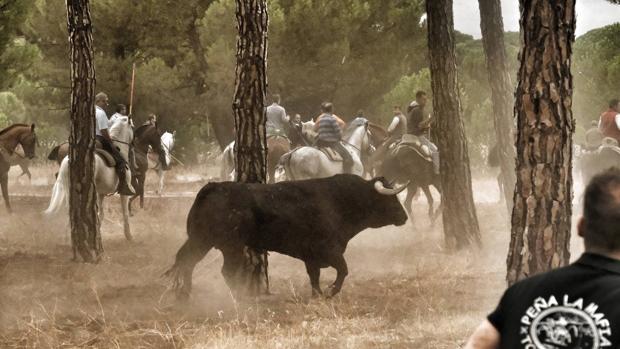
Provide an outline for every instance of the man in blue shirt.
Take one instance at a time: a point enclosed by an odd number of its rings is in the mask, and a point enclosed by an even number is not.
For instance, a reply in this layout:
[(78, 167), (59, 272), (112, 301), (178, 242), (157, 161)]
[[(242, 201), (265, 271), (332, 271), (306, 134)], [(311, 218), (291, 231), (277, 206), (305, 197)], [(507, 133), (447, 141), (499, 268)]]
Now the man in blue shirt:
[(317, 119), (314, 127), (315, 131), (318, 131), (318, 139), (316, 145), (319, 147), (330, 147), (340, 154), (343, 159), (343, 173), (351, 173), (353, 165), (353, 159), (350, 153), (341, 143), (342, 133), (342, 129), (345, 125), (344, 121), (333, 114), (333, 104), (329, 102), (324, 102), (321, 106), (322, 114)]
[(578, 235), (584, 239), (586, 252), (573, 264), (522, 280), (506, 290), (497, 307), (477, 329), (466, 344), (465, 349), (535, 349), (568, 348), (577, 349), (620, 348), (620, 169), (613, 168), (594, 177), (586, 188), (583, 216), (578, 225)]

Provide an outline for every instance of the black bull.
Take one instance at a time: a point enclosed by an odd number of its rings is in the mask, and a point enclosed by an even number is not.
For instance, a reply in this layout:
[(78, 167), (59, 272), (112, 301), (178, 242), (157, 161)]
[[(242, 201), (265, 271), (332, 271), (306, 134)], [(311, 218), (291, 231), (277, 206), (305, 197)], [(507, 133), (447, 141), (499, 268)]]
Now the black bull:
[(320, 269), (332, 266), (337, 272), (337, 278), (330, 287), (328, 297), (338, 293), (348, 272), (347, 264), (343, 255), (349, 240), (366, 228), (377, 228), (388, 225), (402, 225), (407, 221), (407, 216), (395, 194), (403, 189), (390, 189), (383, 179), (365, 180), (355, 175), (337, 175), (329, 178), (271, 184), (247, 184), (230, 182), (206, 184), (198, 194), (188, 216), (187, 223), (188, 239), (177, 252), (175, 264), (166, 274), (172, 277), (178, 298), (187, 298), (191, 290), (193, 268), (213, 247), (222, 251), (224, 259), (222, 273), (228, 285), (234, 285), (234, 275), (244, 262), (244, 247), (278, 252), (304, 261), (310, 279), (313, 295), (322, 294), (319, 284)]

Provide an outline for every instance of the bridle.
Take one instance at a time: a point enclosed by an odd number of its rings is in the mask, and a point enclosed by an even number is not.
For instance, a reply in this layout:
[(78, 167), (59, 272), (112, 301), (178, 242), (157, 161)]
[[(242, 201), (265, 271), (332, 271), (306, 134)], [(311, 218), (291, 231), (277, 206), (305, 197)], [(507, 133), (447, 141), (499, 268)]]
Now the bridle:
[[(367, 139), (367, 142), (370, 146), (370, 143), (368, 139), (369, 136), (368, 135), (369, 130), (368, 129), (368, 123), (367, 121), (364, 125), (364, 138), (362, 138), (362, 146), (364, 142), (364, 139)], [(360, 157), (362, 154), (362, 149), (352, 144), (345, 140), (342, 140), (343, 143), (350, 146), (360, 153)]]

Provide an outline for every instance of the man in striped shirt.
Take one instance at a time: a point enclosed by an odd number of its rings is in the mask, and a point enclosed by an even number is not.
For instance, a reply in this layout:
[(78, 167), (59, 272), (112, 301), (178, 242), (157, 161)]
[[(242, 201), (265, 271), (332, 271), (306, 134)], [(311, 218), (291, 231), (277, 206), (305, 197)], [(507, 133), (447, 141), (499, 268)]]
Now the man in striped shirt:
[(339, 153), (343, 159), (343, 173), (351, 173), (353, 165), (353, 160), (351, 155), (341, 142), (342, 134), (342, 130), (345, 124), (343, 120), (333, 114), (333, 104), (329, 102), (324, 102), (321, 106), (322, 114), (317, 119), (314, 127), (314, 131), (318, 131), (318, 139), (316, 143), (317, 147), (329, 147)]

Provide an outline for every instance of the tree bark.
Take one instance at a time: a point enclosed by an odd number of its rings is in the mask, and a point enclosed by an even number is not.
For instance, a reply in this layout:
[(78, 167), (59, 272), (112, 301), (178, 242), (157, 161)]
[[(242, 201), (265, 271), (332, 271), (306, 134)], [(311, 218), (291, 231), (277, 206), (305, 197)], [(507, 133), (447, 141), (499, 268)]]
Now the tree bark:
[(93, 62), (92, 31), (89, 0), (67, 0), (67, 23), (70, 42), (71, 68), (71, 123), (69, 140), (70, 144), (69, 157), (70, 161), (69, 172), (70, 183), (69, 190), (69, 202), (71, 234), (74, 258), (79, 254), (84, 262), (97, 262), (103, 252), (103, 248), (99, 228), (97, 210), (97, 195), (94, 181), (95, 109), (94, 101), (95, 73)]
[(435, 115), (436, 132), (440, 157), (444, 233), (447, 247), (451, 249), (458, 249), (469, 245), (473, 242), (480, 245), (480, 232), (473, 198), (467, 142), (465, 137), (460, 98), (458, 90), (458, 82), (455, 52), (455, 44), (453, 20), (452, 0), (430, 0), (426, 2), (431, 83), (433, 94), (433, 107)]
[[(235, 145), (236, 174), (238, 182), (251, 183), (265, 183), (267, 175), (266, 160), (267, 155), (266, 132), (265, 96), (267, 83), (266, 69), (268, 17), (266, 0), (236, 0), (237, 9), (236, 16), (238, 25), (236, 78), (233, 105), (233, 109), (236, 132)], [(239, 273), (240, 286), (245, 287), (249, 293), (256, 294), (264, 290), (269, 293), (266, 252), (245, 248), (246, 263)]]
[(516, 93), (515, 112), (518, 124), (516, 173), (517, 177), (512, 218), (511, 240), (507, 262), (507, 280), (510, 284), (534, 274), (567, 264), (570, 256), (569, 247), (572, 207), (572, 134), (574, 130), (574, 121), (572, 113), (572, 99), (573, 85), (570, 67), (575, 28), (575, 0), (521, 0), (521, 50), (519, 54), (520, 66)]
[(508, 211), (512, 212), (514, 189), (516, 178), (514, 169), (515, 157), (513, 131), (514, 89), (508, 69), (504, 37), (504, 31), (500, 0), (479, 0), (481, 23), (482, 40), (486, 57), (487, 68), (491, 93), (494, 118), (494, 125), (502, 179), (503, 179), (503, 192)]

